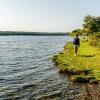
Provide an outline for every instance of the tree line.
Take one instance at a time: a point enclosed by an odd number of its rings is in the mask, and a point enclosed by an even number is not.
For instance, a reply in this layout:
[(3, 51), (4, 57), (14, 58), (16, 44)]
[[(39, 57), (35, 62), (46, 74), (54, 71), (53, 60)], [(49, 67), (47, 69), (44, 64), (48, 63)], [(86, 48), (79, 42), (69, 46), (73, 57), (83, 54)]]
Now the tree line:
[(49, 36), (49, 35), (52, 36), (56, 36), (54, 35), (60, 36), (69, 35), (69, 33), (67, 32), (24, 32), (18, 31), (20, 32), (16, 31), (0, 31), (0, 36), (3, 35), (3, 36), (6, 35), (31, 35), (42, 36), (46, 36), (44, 35)]

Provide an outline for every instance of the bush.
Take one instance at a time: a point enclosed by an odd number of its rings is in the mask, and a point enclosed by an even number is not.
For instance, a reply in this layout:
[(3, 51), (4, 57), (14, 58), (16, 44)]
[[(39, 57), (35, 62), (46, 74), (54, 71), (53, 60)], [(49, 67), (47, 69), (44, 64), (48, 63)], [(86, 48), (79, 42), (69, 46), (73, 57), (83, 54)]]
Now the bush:
[(90, 36), (89, 37), (89, 44), (92, 46), (96, 47), (98, 44), (98, 37), (97, 39), (96, 35), (92, 35)]
[(88, 37), (86, 36), (82, 36), (81, 40), (84, 42), (87, 42), (88, 41)]

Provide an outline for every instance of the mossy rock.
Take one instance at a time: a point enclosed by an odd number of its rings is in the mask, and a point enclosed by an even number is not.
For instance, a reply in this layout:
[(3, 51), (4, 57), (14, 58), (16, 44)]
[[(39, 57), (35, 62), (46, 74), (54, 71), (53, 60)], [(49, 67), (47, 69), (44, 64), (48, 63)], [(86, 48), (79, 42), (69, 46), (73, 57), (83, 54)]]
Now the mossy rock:
[(58, 59), (58, 55), (54, 55), (52, 58), (52, 60), (53, 62)]
[(88, 82), (92, 84), (93, 83), (97, 83), (99, 81), (95, 79), (97, 78), (95, 76), (91, 76), (81, 75), (73, 75), (71, 78), (71, 80), (77, 83), (88, 83)]
[(85, 75), (91, 74), (92, 73), (92, 69), (86, 68), (88, 69), (84, 69), (83, 71)]
[(92, 73), (92, 70), (90, 69), (86, 69), (78, 68), (68, 67), (68, 73), (74, 75), (87, 75)]
[(64, 52), (59, 52), (59, 54), (64, 54)]
[(98, 84), (98, 80), (96, 79), (92, 79), (88, 82), (91, 84)]
[(84, 75), (73, 75), (71, 78), (72, 81), (76, 83), (87, 83), (88, 81)]
[(67, 73), (68, 71), (67, 67), (60, 67), (58, 71), (60, 73)]

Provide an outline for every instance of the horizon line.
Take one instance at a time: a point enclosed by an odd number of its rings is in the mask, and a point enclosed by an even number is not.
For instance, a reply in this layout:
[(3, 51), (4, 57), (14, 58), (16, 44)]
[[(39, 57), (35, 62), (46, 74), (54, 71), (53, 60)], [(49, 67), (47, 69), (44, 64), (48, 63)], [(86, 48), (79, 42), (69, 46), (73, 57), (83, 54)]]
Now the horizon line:
[(14, 31), (10, 30), (12, 31), (0, 31), (1, 32), (23, 32), (36, 33), (71, 33), (69, 32), (51, 32), (43, 31), (45, 32), (39, 31)]

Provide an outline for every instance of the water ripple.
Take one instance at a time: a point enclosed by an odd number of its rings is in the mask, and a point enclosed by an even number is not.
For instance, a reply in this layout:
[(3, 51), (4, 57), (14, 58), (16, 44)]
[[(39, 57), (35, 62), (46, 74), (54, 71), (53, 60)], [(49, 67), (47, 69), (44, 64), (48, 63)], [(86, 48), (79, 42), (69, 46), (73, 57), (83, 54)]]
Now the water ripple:
[[(58, 52), (62, 49), (66, 42), (71, 40), (71, 39), (65, 36), (52, 37), (52, 36), (47, 37), (47, 36), (41, 37), (43, 36), (31, 36), (27, 37), (23, 36), (8, 36), (10, 37), (5, 36), (1, 36), (0, 39), (0, 100), (54, 100), (63, 100), (68, 97), (73, 97), (74, 99), (75, 95), (73, 94), (72, 94), (74, 90), (71, 92), (72, 89), (68, 87), (70, 87), (70, 82), (67, 76), (59, 75), (57, 71), (57, 68), (52, 64), (51, 59), (52, 55)], [(80, 91), (78, 90), (77, 94), (80, 94)], [(75, 85), (75, 90), (77, 89)], [(72, 96), (69, 95), (71, 94)]]

